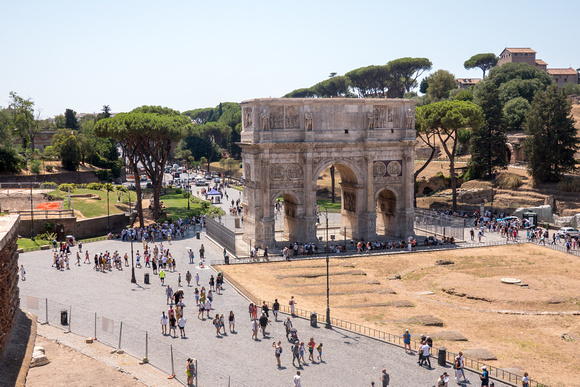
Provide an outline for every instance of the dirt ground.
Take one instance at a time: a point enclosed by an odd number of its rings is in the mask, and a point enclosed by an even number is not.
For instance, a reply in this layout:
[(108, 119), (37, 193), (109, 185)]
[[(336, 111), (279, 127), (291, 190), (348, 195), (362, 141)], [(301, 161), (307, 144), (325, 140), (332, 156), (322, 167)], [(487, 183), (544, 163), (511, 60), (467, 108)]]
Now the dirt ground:
[[(332, 259), (330, 263), (330, 297), (332, 316), (401, 335), (408, 327), (415, 339), (422, 333), (434, 336), (441, 332), (456, 331), (465, 336), (468, 341), (452, 341), (436, 339), (434, 344), (455, 352), (468, 349), (487, 349), (499, 359), (488, 363), (500, 367), (530, 372), (533, 379), (555, 386), (580, 386), (576, 375), (580, 369), (580, 358), (575, 341), (580, 339), (580, 316), (569, 313), (580, 310), (580, 262), (573, 256), (532, 245), (514, 246), (426, 253), (391, 255), (345, 259)], [(323, 312), (326, 306), (326, 290), (325, 264), (323, 260), (228, 266), (220, 268), (259, 298), (272, 301), (276, 298), (286, 303), (292, 294), (296, 297), (298, 308)], [(416, 316), (432, 316), (442, 320), (443, 326), (425, 326), (412, 318)], [(526, 283), (527, 287), (503, 284), (501, 278), (514, 277)], [(440, 258), (455, 261), (450, 265), (435, 265)], [(394, 274), (402, 275), (402, 280), (388, 280)], [(562, 339), (563, 334), (573, 337), (570, 341)], [(343, 274), (355, 270), (363, 274)], [(543, 312), (558, 312), (552, 316)], [(434, 292), (426, 296), (421, 292)]]
[(50, 362), (44, 366), (32, 368), (29, 371), (26, 384), (27, 387), (43, 386), (77, 386), (79, 387), (100, 386), (145, 386), (127, 374), (120, 372), (105, 364), (63, 345), (38, 335), (36, 345), (44, 347)]

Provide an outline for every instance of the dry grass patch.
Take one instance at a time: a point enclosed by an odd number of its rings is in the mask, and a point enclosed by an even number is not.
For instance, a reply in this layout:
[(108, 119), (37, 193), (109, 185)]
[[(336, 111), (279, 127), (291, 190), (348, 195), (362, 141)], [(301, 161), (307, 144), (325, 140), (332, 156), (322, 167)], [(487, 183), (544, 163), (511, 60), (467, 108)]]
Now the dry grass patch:
[[(331, 277), (330, 296), (332, 316), (394, 333), (401, 333), (408, 327), (415, 338), (424, 333), (455, 331), (466, 337), (469, 341), (437, 340), (435, 345), (445, 346), (451, 351), (485, 348), (499, 358), (490, 364), (502, 367), (519, 367), (530, 372), (537, 380), (554, 385), (580, 386), (574, 375), (580, 368), (580, 355), (575, 349), (579, 343), (560, 339), (564, 332), (580, 341), (580, 316), (562, 315), (516, 315), (495, 313), (496, 310), (515, 310), (532, 312), (580, 310), (580, 261), (577, 257), (531, 245), (512, 245), (484, 249), (439, 251), (439, 252), (377, 256), (364, 256), (348, 259), (330, 259), (330, 272), (361, 271), (366, 275), (345, 274)], [(275, 297), (282, 303), (287, 303), (291, 295), (295, 295), (298, 308), (321, 312), (326, 308), (326, 289), (325, 266), (322, 261), (310, 261), (223, 266), (219, 267), (258, 298), (273, 301)], [(442, 327), (424, 327), (418, 320), (411, 320), (416, 316), (432, 316), (444, 322)], [(506, 277), (516, 277), (528, 284), (528, 288), (502, 284), (499, 280)], [(444, 293), (443, 288), (475, 297), (487, 298), (491, 302)], [(456, 264), (440, 266), (434, 263), (440, 259), (450, 259)], [(402, 280), (389, 281), (388, 277), (400, 273)], [(292, 278), (276, 278), (280, 274), (300, 275)], [(322, 272), (324, 276), (312, 278), (305, 277)], [(417, 295), (425, 291), (434, 291), (434, 295)], [(386, 289), (391, 289), (397, 294), (389, 294)], [(409, 304), (413, 307), (396, 307)], [(344, 264), (354, 267), (345, 269)]]

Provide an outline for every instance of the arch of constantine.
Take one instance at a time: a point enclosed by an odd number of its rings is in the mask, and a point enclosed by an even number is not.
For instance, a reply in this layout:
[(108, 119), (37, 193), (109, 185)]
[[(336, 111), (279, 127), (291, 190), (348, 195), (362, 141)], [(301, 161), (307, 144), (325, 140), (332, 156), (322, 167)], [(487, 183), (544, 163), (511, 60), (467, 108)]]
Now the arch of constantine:
[(345, 238), (371, 240), (403, 238), (413, 234), (414, 147), (416, 139), (414, 124), (415, 101), (394, 99), (255, 99), (242, 102), (243, 128), (241, 135), (241, 142), (244, 178), (244, 240), (259, 246), (276, 247), (274, 204), (279, 197), (283, 197), (285, 246), (289, 242), (307, 243), (317, 241), (317, 215), (316, 194), (318, 177), (328, 166), (334, 166), (341, 176), (341, 232)]

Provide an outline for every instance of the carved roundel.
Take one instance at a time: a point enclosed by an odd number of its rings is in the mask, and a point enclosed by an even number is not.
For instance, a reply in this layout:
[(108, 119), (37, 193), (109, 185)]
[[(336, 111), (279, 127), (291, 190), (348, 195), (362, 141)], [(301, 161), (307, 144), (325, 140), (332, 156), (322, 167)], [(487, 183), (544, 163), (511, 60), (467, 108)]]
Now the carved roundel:
[(378, 176), (384, 176), (387, 171), (387, 168), (385, 164), (381, 161), (375, 161), (373, 165), (373, 175), (377, 177)]
[(401, 174), (402, 168), (401, 164), (397, 161), (391, 161), (388, 166), (387, 169), (387, 173), (391, 176), (398, 176)]
[(270, 175), (271, 179), (275, 180), (279, 180), (283, 179), (284, 175), (284, 167), (279, 164), (275, 164), (270, 167)]
[(296, 164), (292, 164), (288, 166), (287, 171), (287, 177), (291, 179), (297, 179), (302, 177), (303, 173), (302, 167), (300, 165)]

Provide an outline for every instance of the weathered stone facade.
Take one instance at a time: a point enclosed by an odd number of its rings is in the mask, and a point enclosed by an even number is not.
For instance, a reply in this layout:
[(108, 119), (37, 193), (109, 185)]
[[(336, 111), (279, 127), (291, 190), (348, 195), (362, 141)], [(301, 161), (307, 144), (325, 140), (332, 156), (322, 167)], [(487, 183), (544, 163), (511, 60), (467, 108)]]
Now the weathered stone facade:
[(16, 317), (16, 313), (19, 307), (19, 295), (18, 282), (19, 280), (17, 244), (17, 228), (19, 220), (19, 215), (6, 215), (0, 217), (0, 359), (5, 344), (9, 336)]
[(334, 165), (341, 177), (342, 203), (341, 215), (342, 229), (347, 228), (347, 238), (373, 240), (381, 238), (402, 238), (413, 234), (413, 181), (414, 147), (416, 140), (414, 125), (415, 102), (411, 100), (381, 99), (255, 99), (242, 102), (243, 127), (241, 141), (244, 176), (244, 239), (260, 246), (275, 246), (274, 205), (277, 197), (284, 196), (285, 233), (289, 242), (316, 242), (316, 198), (317, 178), (327, 167)]

